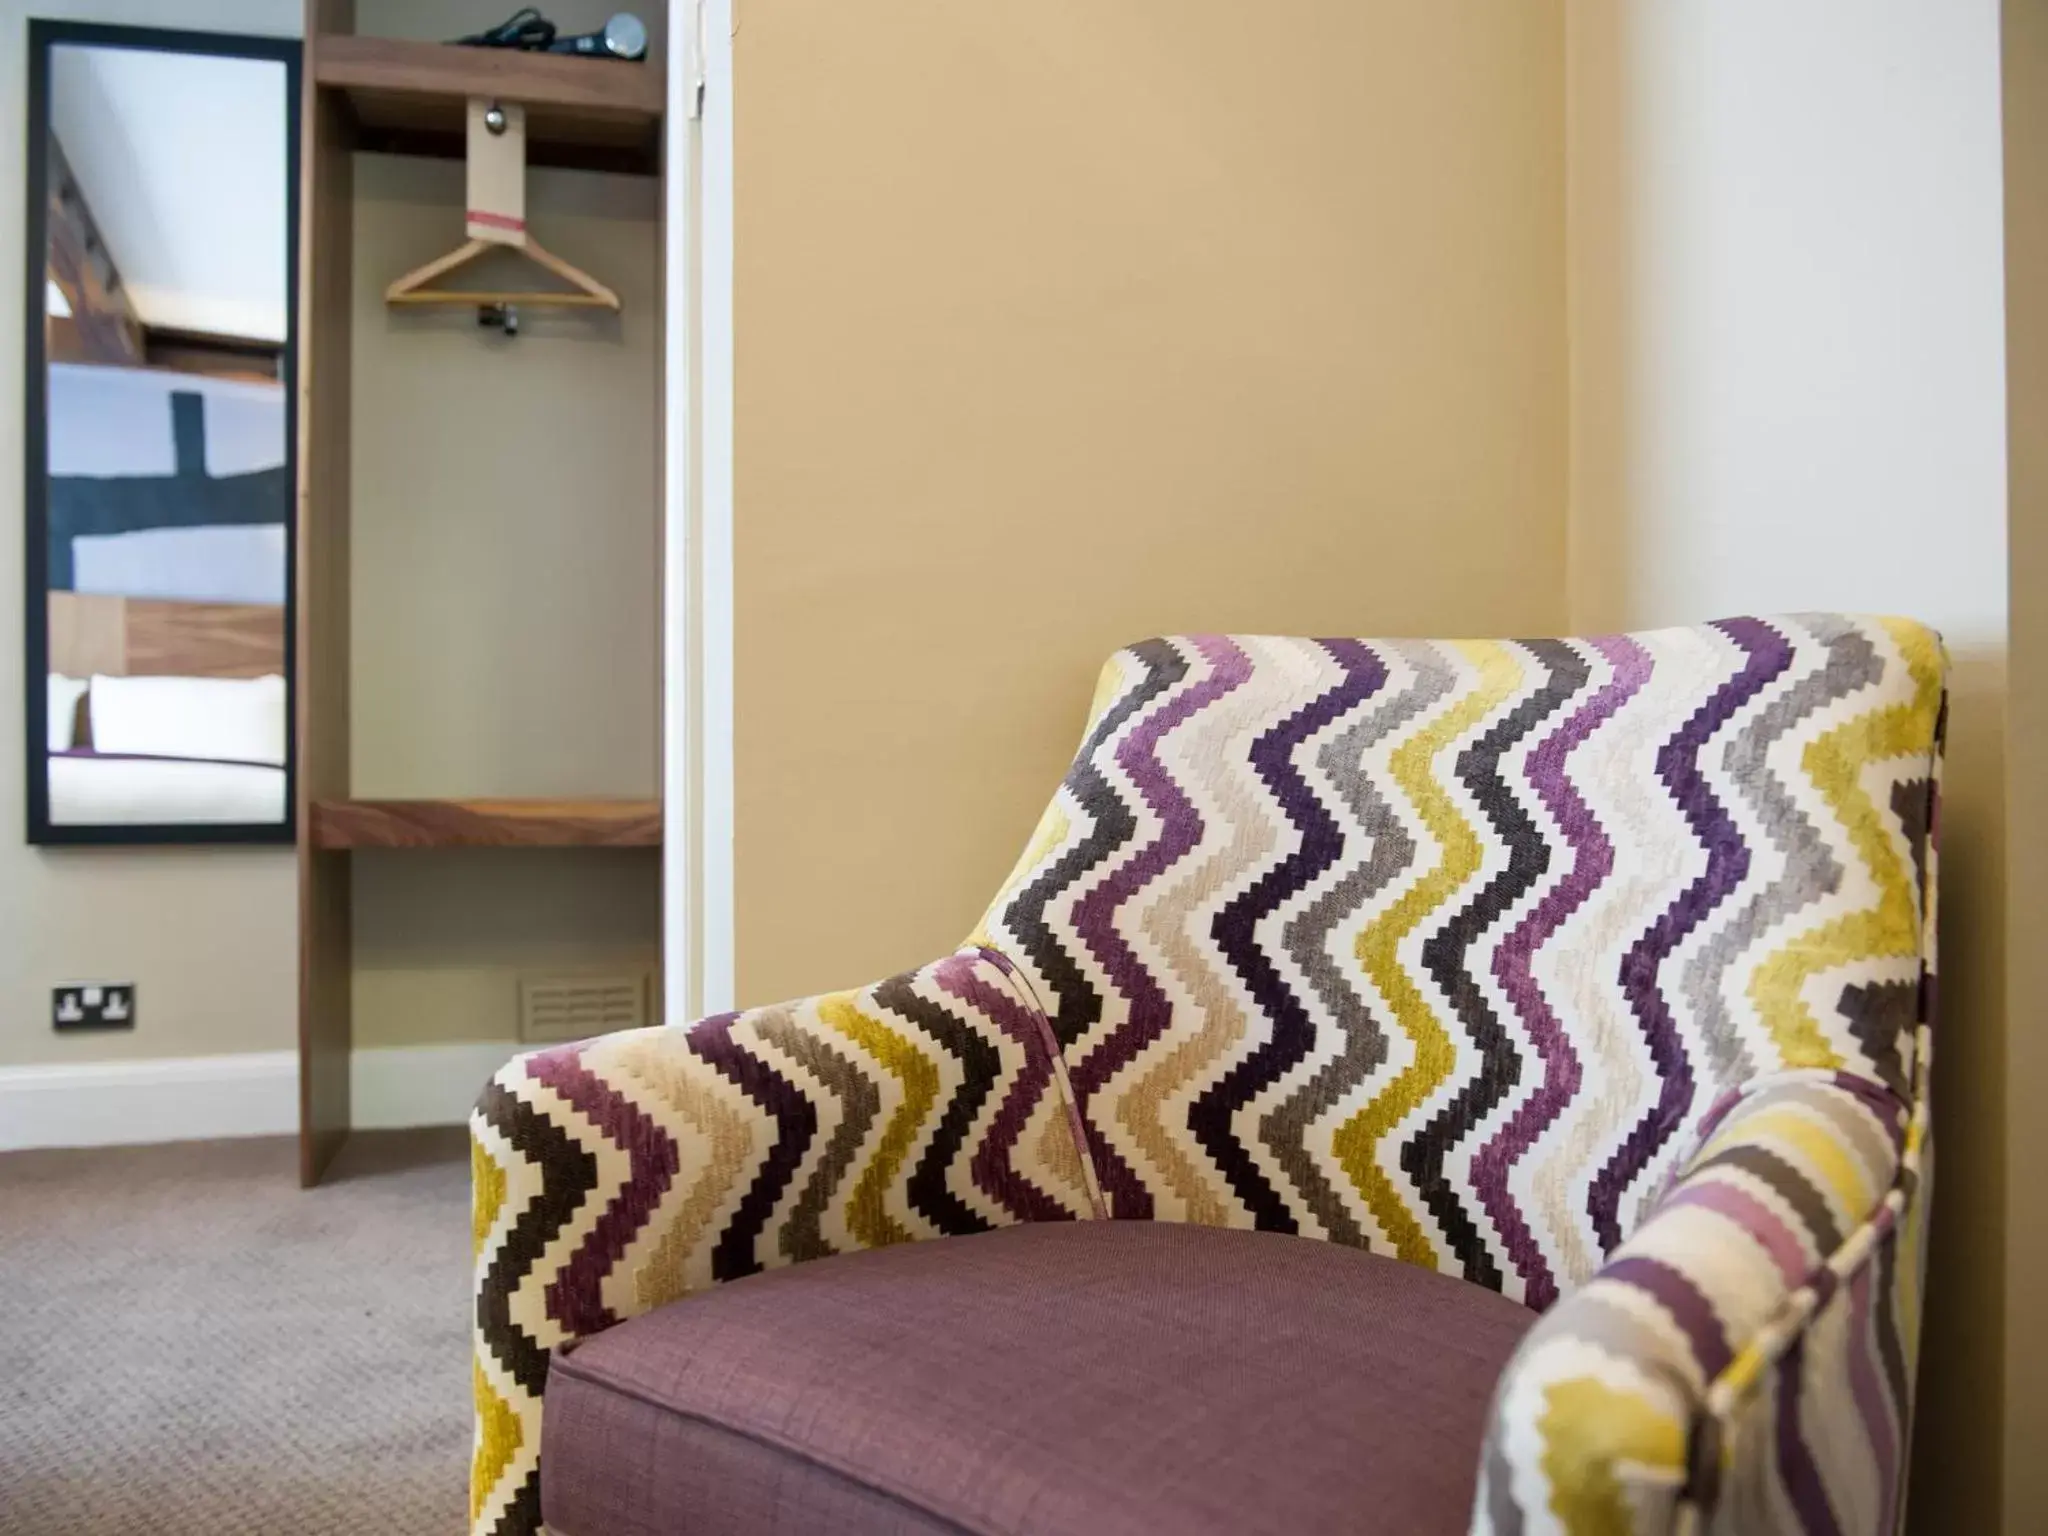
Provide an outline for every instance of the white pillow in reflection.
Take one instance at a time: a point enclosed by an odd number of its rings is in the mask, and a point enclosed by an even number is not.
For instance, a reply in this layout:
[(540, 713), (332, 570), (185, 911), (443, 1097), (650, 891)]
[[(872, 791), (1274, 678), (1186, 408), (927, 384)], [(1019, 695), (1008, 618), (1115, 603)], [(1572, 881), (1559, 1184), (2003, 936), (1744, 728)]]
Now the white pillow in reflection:
[(88, 702), (94, 751), (103, 754), (136, 755), (275, 765), (284, 764), (287, 727), (286, 687), (283, 677), (275, 674), (251, 680), (167, 676), (93, 677)]
[(68, 751), (77, 745), (76, 734), (77, 705), (89, 686), (86, 680), (51, 672), (47, 679), (47, 749), (52, 752)]

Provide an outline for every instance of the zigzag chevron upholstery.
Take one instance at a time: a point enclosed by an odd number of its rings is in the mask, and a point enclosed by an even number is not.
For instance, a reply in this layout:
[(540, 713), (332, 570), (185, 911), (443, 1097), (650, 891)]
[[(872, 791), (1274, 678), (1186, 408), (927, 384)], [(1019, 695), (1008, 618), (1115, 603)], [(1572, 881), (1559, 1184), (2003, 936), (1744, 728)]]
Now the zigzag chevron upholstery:
[(1106, 666), (1080, 752), (1005, 890), (961, 954), (865, 991), (548, 1051), (508, 1066), (478, 1107), (477, 1530), (529, 1531), (538, 1517), (536, 1448), (548, 1348), (715, 1281), (822, 1254), (1027, 1220), (1112, 1216), (1255, 1227), (1370, 1248), (1499, 1290), (1544, 1314), (1501, 1383), (1474, 1496), (1475, 1531), (1889, 1531), (1897, 1517), (1916, 1348), (1934, 974), (1935, 849), (1946, 662), (1935, 634), (1912, 622), (1819, 613), (1578, 640), (1442, 642), (1191, 636), (1134, 645)]
[(832, 1253), (1037, 1220), (1064, 1220), (1100, 1211), (1045, 1017), (1001, 956), (970, 949), (862, 990), (708, 1019), (687, 1028), (643, 1028), (522, 1057), (488, 1085), (471, 1120), (474, 1172), (476, 1441), (471, 1484), (471, 1526), (480, 1533), (539, 1530), (538, 1446), (549, 1350), (714, 1283)]

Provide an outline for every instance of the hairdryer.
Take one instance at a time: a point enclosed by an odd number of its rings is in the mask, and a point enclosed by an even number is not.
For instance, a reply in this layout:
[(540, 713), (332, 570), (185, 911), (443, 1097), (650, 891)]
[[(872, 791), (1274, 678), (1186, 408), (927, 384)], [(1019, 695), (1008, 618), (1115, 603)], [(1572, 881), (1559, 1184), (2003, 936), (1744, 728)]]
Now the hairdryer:
[(629, 13), (615, 13), (598, 31), (572, 36), (557, 36), (545, 46), (548, 52), (615, 58), (636, 61), (644, 58), (647, 45), (646, 29), (639, 18)]
[(465, 45), (640, 61), (646, 56), (647, 31), (639, 18), (629, 13), (615, 13), (602, 28), (589, 33), (563, 36), (554, 22), (544, 17), (537, 8), (528, 6), (492, 28), (456, 40)]

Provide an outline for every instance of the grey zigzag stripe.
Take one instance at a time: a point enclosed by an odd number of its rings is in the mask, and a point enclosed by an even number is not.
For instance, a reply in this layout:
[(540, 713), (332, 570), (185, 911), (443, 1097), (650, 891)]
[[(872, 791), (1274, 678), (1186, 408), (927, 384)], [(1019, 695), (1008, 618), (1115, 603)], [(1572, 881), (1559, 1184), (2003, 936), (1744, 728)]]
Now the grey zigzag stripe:
[(1356, 916), (1365, 904), (1413, 860), (1416, 847), (1389, 803), (1376, 792), (1362, 764), (1366, 753), (1396, 730), (1422, 714), (1448, 693), (1456, 673), (1431, 646), (1382, 646), (1382, 657), (1399, 654), (1415, 668), (1415, 681), (1327, 743), (1316, 760), (1354, 818), (1371, 855), (1284, 928), (1283, 942), (1330, 1012), (1343, 1050), (1261, 1121), (1261, 1131), (1269, 1148), (1334, 1240), (1366, 1247), (1371, 1242), (1309, 1156), (1307, 1127), (1332, 1104), (1341, 1100), (1387, 1060), (1387, 1037), (1371, 1010), (1326, 951), (1329, 937), (1340, 921)]
[(1759, 712), (1726, 747), (1722, 761), (1731, 781), (1744, 789), (1760, 824), (1785, 861), (1779, 875), (1723, 921), (1685, 967), (1682, 990), (1694, 1013), (1716, 1085), (1745, 1081), (1757, 1071), (1730, 1013), (1722, 982), (1742, 951), (1839, 886), (1843, 872), (1824, 839), (1771, 768), (1769, 754), (1775, 744), (1824, 706), (1880, 679), (1883, 665), (1866, 635), (1837, 617), (1822, 614), (1810, 621), (1815, 636), (1827, 646), (1827, 660)]
[(838, 1102), (843, 1114), (801, 1195), (789, 1211), (780, 1241), (784, 1254), (793, 1261), (823, 1256), (835, 1251), (822, 1232), (822, 1220), (881, 1109), (877, 1087), (851, 1059), (833, 1050), (813, 1032), (800, 1027), (787, 1011), (779, 1009), (756, 1024), (761, 1036), (781, 1049), (826, 1086), (828, 1096)]

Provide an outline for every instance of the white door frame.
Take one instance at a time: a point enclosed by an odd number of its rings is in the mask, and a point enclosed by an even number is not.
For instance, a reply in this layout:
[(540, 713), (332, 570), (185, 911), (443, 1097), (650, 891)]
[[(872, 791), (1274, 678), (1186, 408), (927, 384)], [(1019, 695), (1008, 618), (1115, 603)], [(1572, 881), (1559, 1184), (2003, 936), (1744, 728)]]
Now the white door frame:
[(733, 0), (670, 0), (663, 223), (665, 300), (663, 665), (663, 1020), (680, 1023), (734, 1007), (732, 559)]

